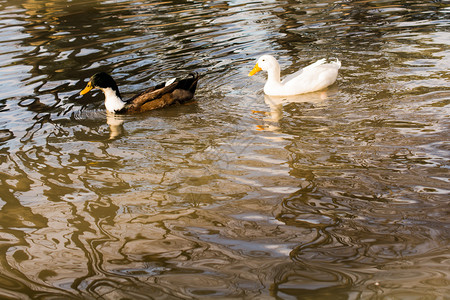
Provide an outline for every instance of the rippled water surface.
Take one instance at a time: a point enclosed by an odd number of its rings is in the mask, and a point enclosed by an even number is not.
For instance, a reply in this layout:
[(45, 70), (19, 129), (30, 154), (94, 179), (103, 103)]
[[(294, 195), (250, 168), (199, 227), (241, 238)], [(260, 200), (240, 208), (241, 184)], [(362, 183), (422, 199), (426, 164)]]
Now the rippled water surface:
[[(213, 298), (280, 299), (444, 299), (450, 292), (449, 154), (450, 54), (450, 6), (443, 1), (307, 1), (296, 0), (150, 1), (28, 1), (0, 0), (0, 299), (209, 299)], [(157, 82), (196, 71), (202, 76), (193, 102), (134, 116), (107, 117), (100, 92), (78, 95), (89, 77), (100, 70), (111, 73), (127, 98)], [(274, 53), (286, 75), (319, 58), (339, 58), (343, 64), (336, 84), (323, 91), (280, 100), (265, 97), (262, 91), (266, 75), (246, 76), (262, 53)]]

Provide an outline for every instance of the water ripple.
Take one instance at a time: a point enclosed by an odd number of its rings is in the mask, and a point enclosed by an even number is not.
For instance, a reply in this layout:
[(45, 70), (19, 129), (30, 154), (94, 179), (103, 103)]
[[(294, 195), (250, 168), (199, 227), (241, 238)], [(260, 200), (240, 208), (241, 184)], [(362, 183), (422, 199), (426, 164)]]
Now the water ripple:
[[(265, 298), (374, 298), (443, 297), (448, 294), (448, 142), (448, 8), (442, 2), (346, 1), (193, 1), (87, 1), (0, 3), (0, 232), (3, 248), (0, 297), (13, 298), (43, 297), (101, 299), (130, 298)], [(193, 102), (135, 116), (111, 116), (105, 113), (102, 94), (96, 91), (80, 97), (79, 93), (94, 72), (110, 72), (127, 98), (157, 82), (197, 70), (202, 77)], [(321, 57), (338, 57), (343, 63), (337, 83), (326, 91), (276, 101), (263, 96), (264, 75), (246, 76), (262, 52), (276, 54), (285, 75)]]

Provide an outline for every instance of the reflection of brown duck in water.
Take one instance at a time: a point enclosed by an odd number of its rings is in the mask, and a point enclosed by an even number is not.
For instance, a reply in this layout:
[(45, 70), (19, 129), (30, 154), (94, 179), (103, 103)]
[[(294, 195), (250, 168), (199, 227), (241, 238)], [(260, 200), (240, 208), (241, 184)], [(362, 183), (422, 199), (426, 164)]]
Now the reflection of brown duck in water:
[(108, 112), (115, 113), (138, 113), (168, 106), (173, 104), (186, 102), (192, 99), (194, 95), (199, 77), (197, 73), (192, 73), (184, 79), (178, 79), (174, 78), (164, 83), (162, 83), (150, 88), (127, 101), (122, 100), (117, 84), (111, 76), (103, 72), (93, 75), (85, 88), (80, 93), (82, 96), (94, 88), (100, 89), (105, 94), (105, 106)]

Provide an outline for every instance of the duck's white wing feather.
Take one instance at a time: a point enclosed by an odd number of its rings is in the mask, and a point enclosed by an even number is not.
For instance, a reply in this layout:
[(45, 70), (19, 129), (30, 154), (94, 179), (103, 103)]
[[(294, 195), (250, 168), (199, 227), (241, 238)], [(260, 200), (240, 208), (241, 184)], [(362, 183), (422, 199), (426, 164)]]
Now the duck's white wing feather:
[(291, 77), (284, 80), (283, 88), (286, 94), (289, 93), (296, 94), (305, 93), (322, 89), (334, 83), (336, 80), (340, 66), (340, 62), (338, 61), (330, 63), (325, 63), (321, 61), (320, 63), (313, 66), (311, 65), (303, 69), (302, 72), (297, 72), (297, 76), (288, 76)]
[(311, 64), (292, 74), (286, 76), (281, 82), (283, 84), (284, 84), (292, 79), (297, 77), (301, 75), (301, 74), (310, 70), (318, 66), (323, 65), (326, 61), (327, 60), (323, 58)]

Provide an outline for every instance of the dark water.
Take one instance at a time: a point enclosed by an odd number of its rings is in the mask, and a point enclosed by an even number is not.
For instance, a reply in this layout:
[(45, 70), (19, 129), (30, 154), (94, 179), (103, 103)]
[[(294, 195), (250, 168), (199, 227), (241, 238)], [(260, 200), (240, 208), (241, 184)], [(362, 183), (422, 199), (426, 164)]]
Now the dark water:
[[(194, 1), (0, 1), (0, 29), (0, 299), (204, 299), (219, 298), (270, 299), (445, 299), (450, 292), (449, 154), (450, 6), (443, 1)], [(203, 75), (194, 102), (137, 116), (107, 117), (100, 93), (78, 94), (93, 73), (100, 71), (110, 72), (127, 97), (159, 81), (196, 70)], [(264, 75), (246, 77), (261, 53), (273, 53), (287, 74), (321, 57), (338, 57), (343, 64), (337, 84), (325, 91), (295, 97), (280, 104), (263, 96)]]

